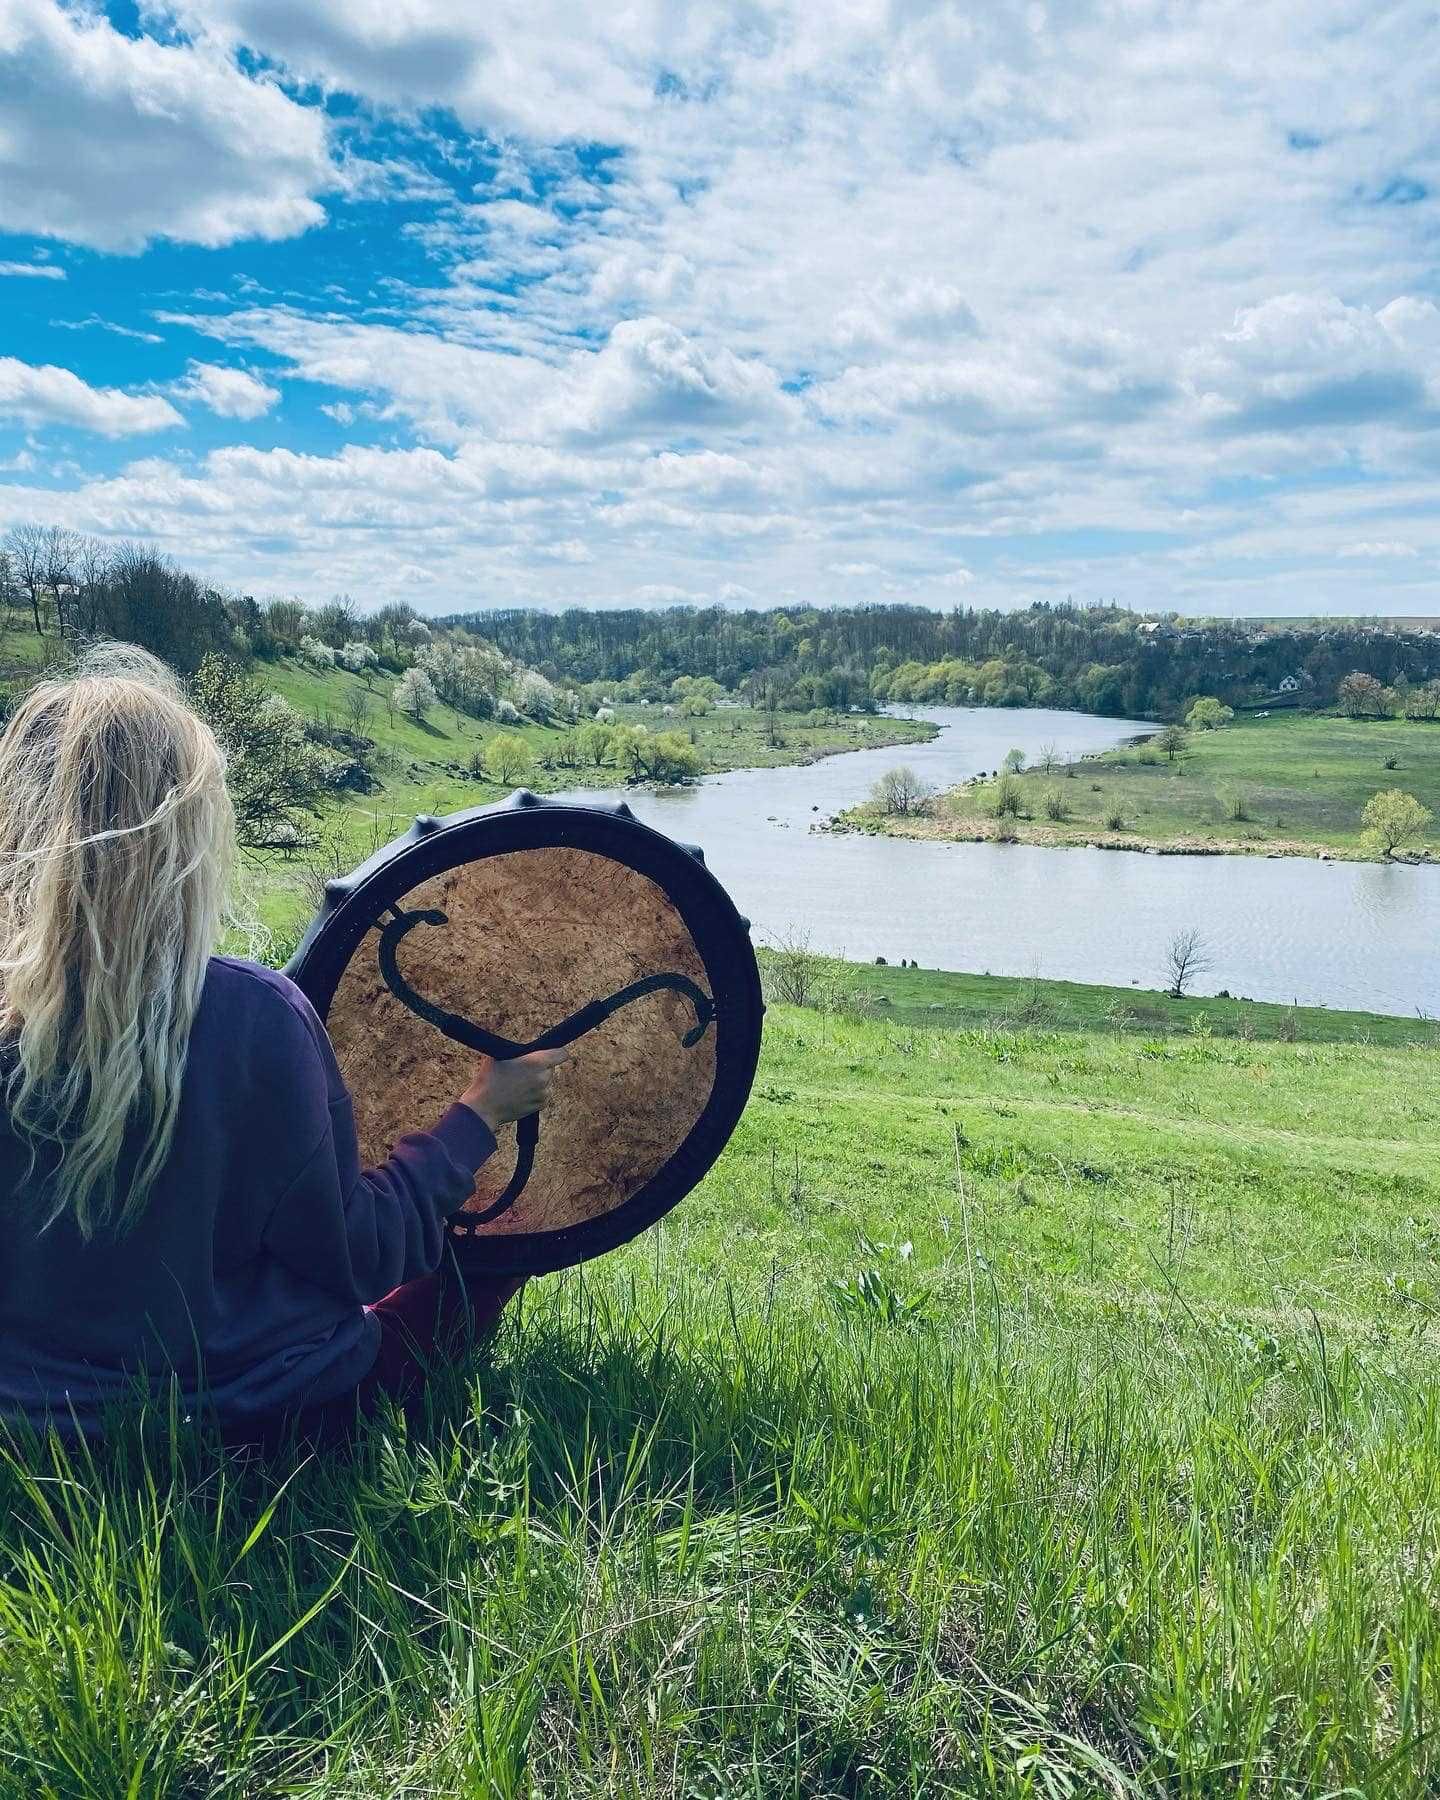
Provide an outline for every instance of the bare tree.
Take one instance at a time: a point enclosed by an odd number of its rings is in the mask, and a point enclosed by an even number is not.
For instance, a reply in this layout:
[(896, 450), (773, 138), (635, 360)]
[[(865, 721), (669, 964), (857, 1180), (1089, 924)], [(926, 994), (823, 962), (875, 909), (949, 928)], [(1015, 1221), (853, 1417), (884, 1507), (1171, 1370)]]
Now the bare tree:
[(1175, 934), (1168, 945), (1166, 967), (1169, 983), (1167, 994), (1174, 999), (1184, 998), (1189, 985), (1212, 966), (1213, 960), (1208, 944), (1196, 927), (1190, 927)]
[(14, 577), (30, 604), (36, 634), (42, 636), (44, 629), (41, 610), (41, 598), (45, 591), (48, 557), (47, 535), (45, 527), (32, 523), (22, 523), (11, 527), (6, 535), (5, 546), (10, 556)]
[(1051, 739), (1042, 745), (1039, 754), (1039, 760), (1045, 774), (1053, 774), (1059, 760), (1058, 746)]
[(356, 736), (367, 736), (372, 713), (372, 704), (365, 689), (357, 685), (351, 685), (345, 695), (344, 713), (346, 728)]
[(761, 959), (762, 977), (768, 995), (779, 1003), (803, 1007), (813, 1003), (826, 968), (826, 959), (811, 948), (809, 934), (796, 928), (776, 935), (773, 946), (763, 951)]
[(931, 798), (933, 791), (914, 770), (906, 766), (900, 766), (884, 773), (872, 791), (872, 800), (887, 814), (905, 817), (923, 811)]

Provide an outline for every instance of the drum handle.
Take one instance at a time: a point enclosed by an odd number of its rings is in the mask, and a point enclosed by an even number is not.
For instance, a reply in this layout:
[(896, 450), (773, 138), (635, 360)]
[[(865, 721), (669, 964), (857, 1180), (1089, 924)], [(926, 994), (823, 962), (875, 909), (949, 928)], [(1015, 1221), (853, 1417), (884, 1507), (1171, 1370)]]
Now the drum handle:
[[(399, 970), (396, 952), (401, 939), (418, 924), (448, 924), (448, 915), (436, 908), (407, 913), (392, 905), (390, 917), (381, 928), (378, 961), (386, 986), (406, 1007), (452, 1040), (498, 1061), (509, 1061), (538, 1050), (561, 1048), (593, 1030), (619, 1010), (650, 993), (669, 990), (683, 994), (694, 1008), (696, 1023), (681, 1039), (684, 1048), (694, 1047), (714, 1020), (716, 1004), (693, 980), (679, 972), (657, 974), (642, 978), (602, 1000), (592, 1001), (531, 1042), (522, 1044), (490, 1031), (440, 1007), (414, 991)], [(504, 1192), (487, 1208), (466, 1218), (477, 1225), (499, 1217), (515, 1203), (532, 1174), (539, 1137), (539, 1114), (532, 1114), (517, 1123), (517, 1162)]]

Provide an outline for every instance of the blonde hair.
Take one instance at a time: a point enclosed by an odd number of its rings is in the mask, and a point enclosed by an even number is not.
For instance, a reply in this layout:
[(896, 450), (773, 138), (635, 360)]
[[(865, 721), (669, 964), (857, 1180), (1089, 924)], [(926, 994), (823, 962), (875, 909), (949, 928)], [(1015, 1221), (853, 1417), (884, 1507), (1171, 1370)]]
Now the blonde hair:
[[(4, 1096), (12, 1125), (31, 1145), (33, 1176), (41, 1146), (51, 1146), (54, 1172), (45, 1178), (46, 1226), (67, 1213), (86, 1240), (101, 1226), (122, 1232), (140, 1216), (173, 1138), (189, 1041), (209, 958), (225, 915), (236, 840), (221, 748), (163, 663), (130, 645), (99, 644), (86, 651), (71, 674), (41, 681), (24, 698), (0, 738), (0, 1050), (6, 1069)], [(117, 1193), (117, 1172), (132, 1131), (139, 1145), (124, 1193)]]

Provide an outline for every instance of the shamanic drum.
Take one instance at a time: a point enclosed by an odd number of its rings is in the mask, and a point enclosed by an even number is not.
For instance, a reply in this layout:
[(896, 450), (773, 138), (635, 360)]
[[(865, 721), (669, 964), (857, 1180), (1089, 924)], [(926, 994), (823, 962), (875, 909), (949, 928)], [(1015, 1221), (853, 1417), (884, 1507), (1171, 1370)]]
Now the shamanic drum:
[(455, 1251), (469, 1264), (496, 1273), (539, 1273), (578, 1263), (631, 1239), (681, 1200), (710, 1168), (732, 1133), (748, 1097), (759, 1053), (763, 1004), (748, 927), (695, 848), (682, 846), (637, 821), (623, 803), (608, 808), (545, 800), (523, 791), (500, 805), (416, 821), (407, 833), (327, 888), (326, 900), (287, 969), (324, 1019), (355, 1106), (363, 1162), (383, 1162), (396, 1138), (432, 1123), (469, 1083), (477, 1051), (505, 1059), (539, 1047), (572, 1046), (543, 1117), (502, 1131), (500, 1151), (480, 1172), (473, 1197), (449, 1221)]

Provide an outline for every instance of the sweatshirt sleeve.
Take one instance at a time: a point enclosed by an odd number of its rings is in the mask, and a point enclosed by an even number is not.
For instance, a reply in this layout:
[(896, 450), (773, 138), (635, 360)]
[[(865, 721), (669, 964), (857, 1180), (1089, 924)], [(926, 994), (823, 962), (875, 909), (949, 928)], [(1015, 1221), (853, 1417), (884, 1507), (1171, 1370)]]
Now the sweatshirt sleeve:
[(475, 1173), (494, 1151), (497, 1142), (487, 1126), (468, 1107), (456, 1102), (432, 1128), (398, 1139), (388, 1160), (374, 1169), (361, 1169), (352, 1104), (322, 1025), (306, 1005), (301, 1015), (311, 1059), (310, 1068), (296, 1071), (296, 1088), (311, 1099), (306, 1111), (312, 1130), (296, 1145), (304, 1160), (271, 1209), (261, 1241), (269, 1253), (314, 1284), (345, 1299), (368, 1305), (402, 1283), (434, 1271), (442, 1260), (445, 1218), (472, 1194)]

